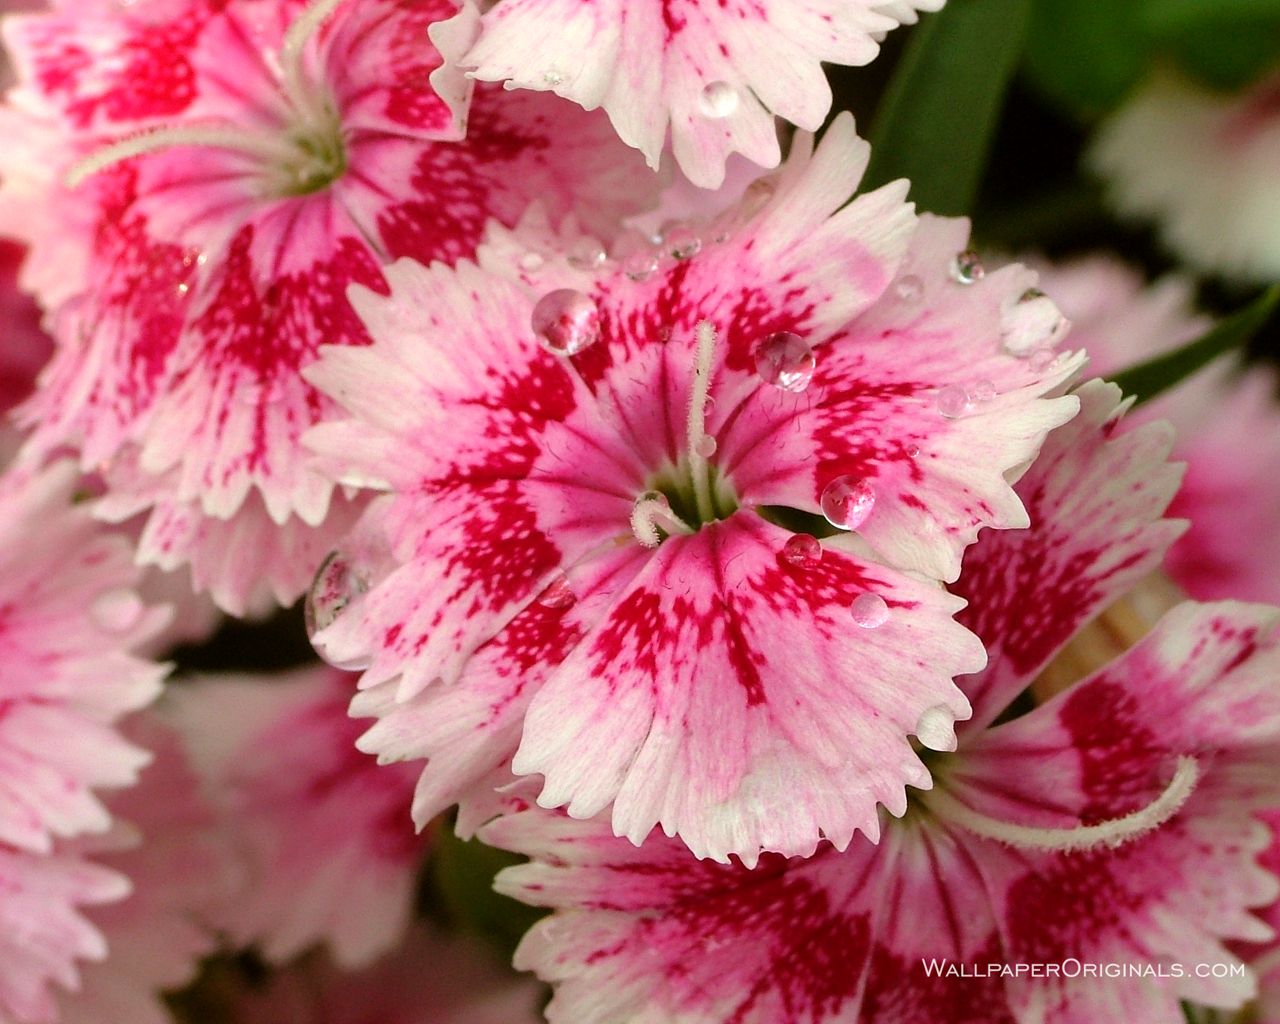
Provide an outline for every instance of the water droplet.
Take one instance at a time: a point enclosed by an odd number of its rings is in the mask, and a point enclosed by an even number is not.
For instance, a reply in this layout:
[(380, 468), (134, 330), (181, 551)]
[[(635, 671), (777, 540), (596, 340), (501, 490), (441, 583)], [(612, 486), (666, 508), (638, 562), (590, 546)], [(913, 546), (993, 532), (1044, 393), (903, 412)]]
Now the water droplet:
[(1057, 354), (1052, 348), (1041, 348), (1031, 352), (1029, 359), (1029, 365), (1032, 370), (1038, 372), (1045, 370), (1056, 361)]
[(544, 266), (545, 262), (543, 255), (537, 252), (526, 252), (519, 257), (518, 264), (519, 270), (530, 272), (539, 270)]
[(922, 298), (924, 291), (924, 283), (919, 276), (912, 274), (901, 278), (895, 285), (895, 293), (900, 300), (907, 303), (916, 303)]
[(754, 357), (757, 373), (764, 382), (782, 390), (794, 393), (802, 392), (809, 386), (816, 368), (816, 358), (808, 344), (796, 334), (789, 332), (778, 332), (764, 338), (756, 347)]
[(865, 629), (875, 629), (882, 625), (889, 619), (889, 609), (887, 603), (880, 595), (869, 592), (864, 592), (856, 597), (851, 604), (850, 608), (853, 619), (856, 625)]
[(797, 534), (790, 537), (784, 545), (782, 552), (782, 559), (793, 566), (805, 568), (812, 567), (820, 562), (822, 554), (822, 548), (818, 539), (808, 534)]
[(112, 633), (124, 633), (135, 627), (141, 619), (145, 608), (143, 602), (136, 592), (126, 586), (105, 591), (95, 598), (90, 607), (90, 614), (101, 628)]
[(973, 402), (982, 403), (990, 402), (996, 397), (998, 392), (994, 383), (990, 380), (986, 379), (982, 379), (973, 384), (969, 391), (970, 398)]
[(734, 114), (739, 104), (739, 94), (733, 86), (723, 81), (713, 81), (705, 86), (699, 97), (699, 109), (703, 116), (714, 119), (724, 118)]
[(190, 290), (190, 285), (185, 282), (180, 282), (177, 287), (177, 290), (180, 295), (186, 295)]
[(584, 237), (577, 240), (571, 248), (568, 257), (568, 262), (574, 267), (581, 270), (596, 270), (606, 262), (607, 256), (604, 248), (598, 240), (590, 237)]
[(957, 745), (954, 729), (954, 715), (946, 705), (938, 705), (927, 709), (921, 715), (914, 733), (925, 748), (937, 751), (954, 751)]
[(710, 458), (716, 453), (718, 446), (718, 442), (713, 436), (706, 434), (697, 442), (696, 449), (698, 455), (704, 458)]
[(919, 446), (911, 443), (905, 450), (908, 457), (915, 460), (920, 454), (921, 450)]
[(331, 625), (353, 601), (369, 589), (369, 580), (356, 569), (345, 555), (335, 549), (322, 563), (305, 598), (304, 607), (304, 621), (307, 635), (318, 655), (327, 662), (335, 667), (347, 670), (361, 670), (367, 667), (371, 659), (367, 657), (346, 660), (333, 657), (327, 650), (325, 644), (316, 640), (317, 635)]
[(576, 596), (573, 591), (566, 576), (562, 573), (546, 587), (537, 598), (537, 604), (550, 609), (563, 609), (572, 606), (576, 601)]
[(698, 234), (690, 227), (683, 225), (677, 225), (664, 233), (664, 237), (666, 249), (673, 258), (681, 260), (692, 258), (700, 252), (702, 247), (702, 241)]
[(970, 285), (985, 277), (985, 268), (976, 252), (972, 250), (966, 250), (954, 256), (951, 266), (951, 277), (957, 282), (964, 285)]
[(943, 387), (937, 394), (937, 407), (940, 414), (947, 418), (958, 418), (964, 415), (970, 408), (971, 397), (967, 389), (961, 385), (955, 384)]
[(625, 275), (635, 281), (643, 281), (653, 275), (659, 267), (659, 259), (657, 254), (651, 250), (643, 249), (632, 252), (624, 260), (622, 266)]
[(1055, 345), (1064, 338), (1071, 325), (1052, 301), (1037, 289), (1028, 289), (1019, 300), (1004, 312), (1001, 333), (1002, 346), (1005, 352), (1019, 358), (1026, 358), (1038, 347)]
[(583, 293), (570, 289), (557, 289), (544, 296), (535, 306), (531, 319), (532, 328), (547, 350), (558, 355), (570, 356), (575, 355), (596, 342), (600, 335), (600, 320), (598, 308), (593, 300)]
[(825, 518), (835, 527), (845, 530), (855, 530), (865, 522), (875, 505), (876, 497), (874, 489), (867, 481), (849, 476), (840, 476), (828, 483), (820, 497), (821, 510)]
[(635, 505), (639, 505), (649, 503), (655, 503), (666, 510), (670, 508), (669, 500), (661, 491), (655, 490), (649, 490), (640, 494), (635, 501)]

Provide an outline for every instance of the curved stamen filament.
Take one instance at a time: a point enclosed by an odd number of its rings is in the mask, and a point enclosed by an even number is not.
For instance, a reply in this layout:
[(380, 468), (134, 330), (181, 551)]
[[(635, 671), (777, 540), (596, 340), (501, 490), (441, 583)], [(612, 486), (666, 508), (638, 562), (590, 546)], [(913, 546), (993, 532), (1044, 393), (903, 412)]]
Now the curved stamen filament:
[(290, 25), (285, 35), (280, 52), (280, 61), (284, 91), (296, 109), (317, 117), (322, 113), (311, 108), (311, 92), (306, 85), (304, 58), (305, 46), (335, 10), (343, 0), (314, 0)]
[(687, 444), (690, 473), (694, 489), (696, 507), (701, 521), (708, 522), (716, 518), (711, 492), (710, 475), (707, 459), (701, 454), (706, 436), (706, 410), (712, 368), (717, 338), (714, 326), (704, 319), (696, 325), (696, 351), (694, 369), (694, 380), (687, 423)]
[(631, 529), (637, 540), (646, 547), (658, 547), (662, 539), (659, 529), (669, 535), (694, 533), (692, 529), (674, 514), (664, 497), (640, 498), (634, 505), (631, 517)]
[(156, 129), (125, 138), (98, 150), (74, 166), (65, 176), (67, 188), (75, 188), (88, 178), (116, 164), (140, 155), (174, 147), (195, 146), (235, 150), (254, 156), (274, 160), (288, 159), (294, 153), (286, 144), (264, 133), (247, 130), (230, 125), (208, 124)]
[(1179, 757), (1174, 775), (1162, 793), (1147, 805), (1125, 816), (1096, 824), (1071, 828), (1042, 828), (1019, 825), (994, 819), (972, 809), (942, 790), (935, 790), (926, 798), (929, 807), (950, 821), (977, 835), (1018, 847), (1044, 851), (1080, 851), (1103, 845), (1118, 846), (1162, 825), (1175, 815), (1193, 792), (1199, 779), (1199, 768), (1193, 757)]

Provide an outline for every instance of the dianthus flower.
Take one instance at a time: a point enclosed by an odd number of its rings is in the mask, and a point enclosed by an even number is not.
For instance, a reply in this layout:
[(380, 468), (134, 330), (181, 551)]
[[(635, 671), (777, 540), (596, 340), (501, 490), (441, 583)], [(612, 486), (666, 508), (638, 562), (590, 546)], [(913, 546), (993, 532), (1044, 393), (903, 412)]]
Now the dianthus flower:
[(352, 298), (375, 342), (365, 349), (326, 349), (307, 375), (354, 417), (317, 428), (310, 438), (337, 475), (384, 483), (389, 547), (400, 566), (389, 574), (350, 571), (350, 603), (315, 638), (331, 660), (365, 667), (361, 712), (385, 717), (363, 745), (388, 760), (427, 757), (417, 808), (420, 820), (515, 755), (514, 771), (545, 776), (542, 802), (588, 818), (612, 803), (614, 828), (638, 842), (658, 823), (704, 857), (755, 859), (761, 849), (809, 854), (822, 834), (843, 847), (857, 828), (876, 833), (876, 803), (905, 810), (904, 783), (928, 784), (907, 734), (934, 742), (970, 708), (951, 678), (982, 667), (982, 645), (951, 618), (962, 604), (934, 582), (957, 577), (961, 553), (982, 527), (1025, 527), (1026, 513), (1006, 480), (1077, 407), (1075, 397), (1040, 398), (1077, 370), (1080, 360), (1050, 351), (1059, 330), (1021, 267), (987, 274), (968, 250), (965, 223), (915, 218), (901, 181), (848, 202), (868, 157), (847, 115), (837, 120), (818, 149), (801, 137), (785, 170), (718, 223), (666, 233), (667, 255), (643, 252), (589, 271), (552, 257), (518, 279), (513, 268), (530, 264), (500, 240), (484, 258), (491, 268), (393, 265), (390, 296), (358, 290)]
[[(1188, 595), (1201, 601), (1231, 598), (1280, 604), (1280, 433), (1280, 408), (1275, 371), (1264, 364), (1243, 371), (1228, 357), (1136, 411), (1140, 421), (1166, 419), (1178, 430), (1174, 454), (1187, 462), (1186, 476), (1169, 513), (1189, 521), (1188, 531), (1171, 547), (1163, 569)], [(1072, 323), (1071, 345), (1089, 352), (1091, 371), (1104, 377), (1192, 341), (1210, 326), (1207, 318), (1194, 312), (1188, 282), (1173, 277), (1147, 288), (1140, 274), (1111, 258), (1099, 256), (1056, 266), (1040, 266), (1041, 285)]]
[(461, 61), (482, 81), (503, 81), (513, 88), (553, 91), (590, 109), (604, 108), (622, 140), (638, 148), (655, 168), (668, 138), (680, 168), (699, 186), (716, 187), (722, 181), (726, 158), (736, 151), (766, 169), (778, 166), (780, 153), (775, 116), (814, 132), (830, 111), (832, 95), (821, 64), (865, 65), (876, 57), (881, 37), (901, 23), (914, 23), (919, 10), (939, 10), (944, 0), (791, 0), (771, 6), (735, 1), (711, 5), (679, 0), (659, 4), (646, 0), (619, 0), (587, 6), (561, 0), (501, 0), (483, 14), (480, 38)]
[(353, 746), (362, 727), (345, 712), (354, 688), (354, 676), (321, 665), (285, 675), (201, 680), (172, 694), (173, 716), (181, 728), (209, 797), (221, 810), (227, 830), (244, 856), (245, 889), (212, 912), (212, 919), (239, 944), (257, 944), (268, 959), (283, 963), (321, 941), (328, 942), (336, 961), (345, 967), (365, 965), (396, 944), (409, 924), (416, 878), (426, 853), (426, 842), (415, 834), (408, 815), (416, 772), (405, 766), (383, 769)]
[(476, 14), (448, 0), (316, 0), (146, 0), (127, 4), (98, 1), (7, 21), (6, 37), (21, 77), (6, 104), (0, 227), (33, 245), (23, 278), (49, 312), (59, 347), (39, 392), (23, 411), (37, 451), (78, 446), (84, 466), (103, 472), (114, 493), (101, 512), (119, 519), (153, 509), (140, 543), (140, 559), (170, 567), (190, 560), (197, 580), (229, 610), (241, 614), (264, 590), (283, 603), (294, 599), (356, 512), (351, 499), (307, 467), (297, 438), (333, 407), (297, 375), (321, 342), (360, 345), (369, 340), (344, 297), (351, 282), (385, 290), (380, 266), (400, 256), (451, 261), (472, 254), (488, 217), (514, 223), (535, 196), (556, 216), (574, 206), (586, 224), (604, 224), (644, 203), (650, 187), (641, 161), (613, 138), (605, 119), (554, 99), (477, 91), (442, 54), (470, 39)]
[(1012, 703), (1076, 632), (1156, 566), (1181, 524), (1160, 518), (1177, 485), (1178, 467), (1164, 462), (1172, 439), (1166, 424), (1123, 430), (1119, 388), (1094, 381), (1080, 389), (1081, 416), (1052, 435), (1018, 487), (1032, 517), (1031, 529), (984, 535), (967, 555), (961, 590), (971, 601), (963, 616), (992, 652), (986, 671), (960, 681), (975, 707), (952, 752), (931, 755), (934, 789), (917, 795), (902, 821), (888, 822), (878, 845), (859, 839), (843, 853), (826, 844), (809, 860), (766, 858), (756, 870), (697, 862), (678, 844), (658, 837), (637, 848), (612, 836), (604, 821), (580, 822), (527, 805), (483, 828), (484, 840), (530, 855), (532, 862), (499, 875), (499, 889), (556, 911), (527, 934), (516, 961), (558, 985), (549, 1020), (585, 1024), (638, 1020), (692, 1024), (937, 1024), (1072, 1024), (1086, 1021), (1155, 1024), (1179, 1018), (1179, 999), (1236, 1008), (1253, 993), (1253, 981), (1222, 942), (1270, 933), (1249, 911), (1276, 897), (1277, 880), (1253, 860), (1268, 840), (1252, 813), (1277, 799), (1274, 759), (1280, 751), (1279, 610), (1240, 603), (1179, 605), (1135, 647), (1047, 702), (1021, 715)]
[(362, 971), (345, 971), (324, 957), (310, 956), (277, 973), (266, 988), (245, 992), (232, 1007), (231, 1024), (262, 1024), (267, 1021), (294, 1024), (430, 1024), (536, 1024), (541, 1018), (536, 1009), (541, 993), (531, 979), (518, 979), (499, 967), (489, 948), (462, 935), (446, 935), (418, 924), (395, 950)]
[(1280, 192), (1273, 171), (1280, 157), (1280, 76), (1267, 77), (1237, 96), (1223, 95), (1166, 71), (1154, 75), (1101, 129), (1089, 156), (1094, 168), (1106, 180), (1110, 198), (1122, 213), (1157, 221), (1162, 238), (1182, 259), (1204, 270), (1251, 282), (1270, 283), (1280, 277)]
[(134, 590), (141, 572), (132, 565), (127, 543), (94, 522), (86, 506), (73, 504), (75, 467), (65, 460), (39, 472), (12, 468), (0, 484), (0, 729), (0, 933), (0, 1019), (45, 1020), (54, 1012), (49, 981), (75, 987), (75, 959), (102, 957), (103, 938), (80, 914), (77, 908), (122, 897), (129, 885), (120, 875), (86, 863), (61, 848), (61, 839), (108, 830), (112, 818), (93, 790), (133, 784), (148, 755), (119, 735), (113, 724), (122, 714), (148, 703), (158, 692), (166, 670), (131, 653), (159, 630), (166, 616), (162, 609), (148, 609)]
[(76, 842), (77, 851), (130, 879), (132, 890), (122, 901), (89, 911), (88, 917), (107, 939), (107, 959), (82, 968), (79, 989), (59, 997), (59, 1024), (103, 1024), (108, 1021), (135, 1024), (171, 1024), (172, 1018), (162, 999), (163, 991), (180, 988), (191, 980), (201, 960), (216, 950), (216, 937), (200, 920), (231, 894), (240, 880), (230, 844), (223, 835), (217, 814), (202, 794), (179, 735), (157, 715), (149, 712), (128, 721), (124, 732), (153, 756), (137, 785), (112, 796), (108, 804), (117, 821), (114, 831), (103, 837)]

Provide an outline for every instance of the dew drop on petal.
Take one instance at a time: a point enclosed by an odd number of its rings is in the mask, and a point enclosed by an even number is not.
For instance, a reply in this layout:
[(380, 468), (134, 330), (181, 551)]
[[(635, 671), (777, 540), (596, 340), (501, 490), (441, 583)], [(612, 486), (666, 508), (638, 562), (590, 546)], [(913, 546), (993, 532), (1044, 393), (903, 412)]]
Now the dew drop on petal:
[(598, 308), (590, 297), (574, 289), (557, 289), (544, 296), (535, 306), (531, 318), (532, 329), (547, 350), (554, 354), (568, 356), (575, 355), (596, 342), (600, 335), (600, 320)]
[(856, 597), (850, 605), (851, 614), (856, 625), (865, 629), (875, 629), (882, 625), (888, 620), (889, 612), (887, 603), (880, 595), (869, 592), (864, 592)]
[(690, 227), (683, 225), (676, 225), (664, 234), (664, 241), (667, 252), (674, 258), (679, 260), (690, 259), (698, 254), (702, 248), (702, 241), (698, 233)]
[(937, 751), (954, 751), (957, 744), (954, 728), (954, 714), (944, 704), (927, 708), (921, 715), (915, 730), (915, 735), (926, 748)]
[(978, 381), (969, 388), (969, 397), (973, 402), (984, 403), (994, 400), (998, 393), (995, 385), (990, 379), (983, 379)]
[(963, 385), (954, 384), (943, 387), (937, 394), (937, 407), (940, 414), (947, 418), (958, 418), (962, 416), (970, 409), (971, 397), (967, 389)]
[(797, 567), (805, 568), (814, 566), (820, 562), (822, 554), (822, 548), (818, 539), (808, 534), (796, 534), (789, 538), (785, 543), (782, 550), (782, 557), (787, 563)]
[(699, 97), (699, 110), (704, 117), (715, 119), (725, 118), (733, 114), (739, 106), (739, 96), (737, 90), (725, 81), (713, 81), (705, 86)]
[(97, 624), (103, 629), (112, 633), (122, 633), (133, 629), (141, 620), (145, 607), (141, 599), (135, 591), (127, 587), (121, 587), (102, 592), (91, 604), (90, 613)]
[(537, 597), (536, 602), (541, 606), (552, 609), (563, 609), (572, 606), (576, 601), (576, 596), (573, 591), (566, 576), (562, 573), (546, 587)]
[(318, 655), (334, 667), (349, 670), (359, 670), (368, 667), (369, 658), (352, 661), (333, 658), (326, 650), (325, 644), (316, 640), (317, 635), (330, 626), (353, 601), (368, 590), (369, 582), (340, 551), (334, 550), (322, 563), (305, 598), (304, 607), (304, 619), (307, 635)]
[(912, 273), (903, 277), (895, 284), (894, 289), (896, 296), (902, 301), (908, 303), (915, 303), (920, 301), (924, 292), (924, 283), (920, 277)]
[(568, 256), (568, 262), (574, 267), (581, 270), (594, 270), (602, 266), (606, 261), (607, 255), (603, 246), (598, 240), (590, 237), (585, 237), (577, 240), (570, 249)]
[(953, 257), (950, 270), (952, 279), (961, 284), (968, 285), (975, 283), (985, 277), (985, 268), (976, 252), (972, 250), (966, 250)]
[(911, 443), (905, 450), (907, 457), (913, 459), (917, 458), (920, 454), (921, 450), (919, 446)]
[(782, 390), (794, 393), (801, 393), (809, 386), (816, 368), (816, 358), (812, 350), (802, 338), (792, 332), (778, 332), (765, 337), (756, 347), (754, 357), (757, 372), (762, 381)]
[(704, 458), (710, 458), (715, 454), (718, 448), (718, 443), (715, 437), (705, 433), (696, 446), (696, 451), (698, 455)]
[(651, 250), (642, 249), (633, 252), (626, 257), (622, 264), (622, 268), (627, 277), (635, 281), (642, 281), (647, 279), (655, 273), (659, 266), (659, 259), (657, 254)]
[(820, 496), (820, 506), (823, 514), (830, 524), (842, 530), (855, 530), (865, 522), (875, 505), (876, 497), (873, 487), (866, 481), (850, 476), (840, 476), (828, 483)]
[(649, 490), (642, 493), (636, 498), (635, 505), (654, 503), (665, 509), (670, 509), (669, 499), (660, 491), (656, 490)]

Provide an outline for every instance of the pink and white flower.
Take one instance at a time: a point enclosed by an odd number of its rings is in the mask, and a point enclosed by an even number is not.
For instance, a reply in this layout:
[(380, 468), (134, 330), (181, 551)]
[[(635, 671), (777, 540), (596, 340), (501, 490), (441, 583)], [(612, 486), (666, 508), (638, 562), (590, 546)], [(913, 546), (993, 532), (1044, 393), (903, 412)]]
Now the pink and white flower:
[(77, 992), (59, 996), (59, 1024), (103, 1024), (112, 1020), (132, 1024), (171, 1024), (172, 1018), (160, 997), (163, 991), (182, 987), (191, 980), (201, 959), (213, 952), (217, 944), (212, 930), (200, 922), (234, 891), (239, 880), (229, 846), (220, 832), (221, 824), (211, 805), (203, 798), (179, 736), (156, 714), (131, 719), (125, 731), (154, 757), (136, 786), (123, 791), (109, 802), (118, 823), (115, 830), (103, 838), (77, 843), (77, 850), (131, 880), (132, 892), (122, 901), (91, 910), (88, 917), (107, 939), (107, 959), (84, 967)]
[(416, 876), (425, 856), (426, 842), (415, 833), (408, 814), (416, 772), (406, 766), (381, 768), (354, 748), (361, 726), (346, 715), (355, 677), (326, 667), (302, 669), (281, 677), (238, 677), (204, 680), (182, 688), (172, 694), (172, 714), (184, 735), (209, 797), (219, 808), (234, 843), (242, 852), (246, 887), (213, 912), (212, 918), (237, 944), (258, 944), (266, 958), (282, 963), (320, 942), (327, 942), (336, 961), (345, 967), (363, 966), (394, 946), (408, 928)]
[(614, 0), (586, 5), (566, 0), (500, 0), (485, 11), (479, 38), (462, 61), (482, 81), (503, 81), (513, 88), (552, 91), (589, 109), (604, 108), (622, 140), (640, 150), (655, 169), (669, 135), (675, 160), (696, 185), (715, 188), (722, 181), (726, 159), (735, 152), (768, 169), (779, 165), (780, 153), (775, 116), (812, 132), (820, 127), (831, 109), (832, 95), (821, 64), (864, 65), (876, 57), (881, 37), (901, 23), (913, 23), (919, 10), (939, 10), (943, 0), (784, 0), (770, 5), (733, 0), (710, 6), (689, 0)]
[(541, 992), (529, 979), (519, 980), (500, 968), (487, 948), (463, 936), (447, 936), (419, 924), (399, 947), (363, 971), (347, 971), (320, 957), (305, 960), (278, 973), (263, 991), (245, 993), (234, 1005), (231, 1024), (262, 1024), (267, 1021), (294, 1024), (439, 1024), (534, 1024), (542, 1019), (536, 1009)]
[(154, 699), (166, 670), (131, 653), (162, 628), (167, 612), (146, 607), (134, 590), (141, 572), (132, 565), (127, 544), (93, 521), (86, 506), (72, 502), (77, 473), (65, 460), (37, 473), (25, 467), (13, 469), (0, 481), (0, 731), (0, 933), (0, 1020), (45, 1021), (54, 1011), (50, 981), (69, 988), (77, 985), (76, 960), (104, 956), (103, 938), (81, 914), (82, 907), (121, 898), (129, 889), (124, 877), (78, 859), (59, 840), (108, 830), (112, 817), (94, 791), (131, 785), (148, 755), (121, 736), (114, 724), (122, 715)]
[[(982, 527), (1024, 527), (1027, 514), (1004, 477), (1033, 458), (1046, 432), (1076, 412), (1075, 397), (1040, 398), (1077, 371), (1079, 358), (1030, 355), (1057, 337), (1022, 301), (1036, 278), (1019, 267), (986, 274), (968, 251), (965, 223), (915, 218), (900, 182), (847, 203), (868, 157), (846, 114), (816, 149), (803, 137), (783, 173), (720, 222), (665, 242), (677, 256), (584, 269), (554, 257), (514, 280), (511, 239), (455, 269), (401, 262), (388, 269), (390, 296), (359, 288), (352, 298), (375, 342), (370, 348), (328, 348), (307, 376), (354, 417), (317, 428), (310, 439), (340, 478), (381, 481), (391, 493), (386, 519), (398, 568), (352, 602), (316, 639), (337, 663), (365, 666), (363, 708), (385, 717), (364, 744), (389, 760), (427, 756), (418, 820), (465, 795), (464, 788), (513, 757), (515, 772), (544, 776), (543, 802), (587, 818), (611, 805), (614, 828), (639, 843), (657, 823), (702, 856), (754, 860), (762, 849), (810, 854), (822, 834), (843, 848), (857, 828), (876, 834), (876, 803), (905, 810), (904, 782), (925, 786), (929, 775), (907, 741), (925, 714), (962, 720), (970, 708), (951, 678), (982, 666), (980, 644), (951, 620), (960, 604), (933, 581), (956, 579), (962, 552)], [(821, 540), (790, 525), (798, 521), (834, 535)]]
[(1280, 76), (1267, 77), (1239, 95), (1220, 94), (1163, 70), (1141, 87), (1101, 129), (1090, 155), (1091, 164), (1107, 182), (1111, 200), (1122, 213), (1156, 221), (1166, 244), (1183, 259), (1202, 270), (1249, 282), (1270, 283), (1280, 277), (1280, 192), (1274, 170), (1280, 158)]
[[(23, 278), (49, 312), (59, 346), (39, 393), (23, 410), (38, 452), (75, 444), (86, 467), (102, 470), (115, 492), (111, 515), (155, 509), (139, 557), (167, 565), (187, 560), (230, 612), (243, 613), (264, 585), (280, 600), (295, 598), (316, 564), (300, 565), (298, 552), (330, 549), (344, 526), (346, 499), (308, 466), (297, 439), (334, 407), (298, 376), (321, 343), (363, 345), (370, 340), (344, 297), (351, 282), (385, 290), (381, 264), (401, 256), (451, 261), (472, 254), (490, 217), (513, 224), (535, 197), (558, 217), (573, 207), (586, 224), (601, 225), (644, 206), (655, 186), (639, 161), (613, 138), (603, 118), (553, 100), (472, 88), (445, 57), (469, 40), (476, 14), (450, 0), (365, 0), (361, 3), (285, 0), (144, 0), (133, 4), (96, 3), (8, 21), (6, 35), (21, 76), (2, 115), (7, 139), (0, 227), (33, 245)], [(222, 561), (227, 542), (258, 544), (242, 558)], [(243, 513), (248, 526), (225, 525)]]
[[(1018, 488), (1034, 518), (1030, 530), (984, 535), (967, 558), (963, 589), (972, 602), (964, 615), (993, 651), (989, 669), (962, 682), (975, 707), (950, 752), (931, 757), (935, 789), (916, 796), (903, 821), (888, 823), (878, 846), (861, 839), (842, 852), (826, 844), (809, 860), (768, 858), (756, 870), (695, 862), (678, 843), (656, 838), (638, 849), (613, 837), (603, 821), (579, 822), (532, 807), (500, 818), (481, 830), (485, 840), (534, 858), (499, 875), (499, 889), (557, 910), (527, 934), (516, 960), (558, 986), (548, 1020), (578, 1024), (679, 1021), (683, 1024), (822, 1024), (857, 1020), (866, 1024), (1164, 1022), (1179, 1017), (1178, 1000), (1236, 1008), (1253, 994), (1253, 978), (1178, 976), (1171, 965), (1240, 964), (1223, 942), (1271, 934), (1249, 911), (1274, 899), (1280, 884), (1253, 860), (1269, 839), (1251, 812), (1277, 799), (1275, 759), (1280, 750), (1280, 695), (1273, 684), (1280, 661), (1280, 610), (1236, 603), (1180, 606), (1128, 653), (1032, 711), (995, 725), (996, 719), (1075, 632), (1156, 564), (1179, 526), (1160, 517), (1177, 484), (1177, 468), (1164, 462), (1172, 439), (1166, 426), (1122, 429), (1118, 388), (1094, 382), (1079, 390), (1084, 408), (1076, 421), (1053, 434)], [(1129, 965), (1146, 973), (1114, 979), (1071, 972), (1073, 962)], [(989, 964), (1058, 965), (1059, 973), (982, 974)]]
[[(1138, 411), (1140, 420), (1165, 419), (1177, 429), (1176, 455), (1187, 462), (1186, 476), (1170, 513), (1190, 522), (1187, 532), (1171, 549), (1163, 569), (1188, 595), (1199, 600), (1238, 599), (1280, 604), (1280, 417), (1280, 380), (1265, 363), (1242, 372), (1231, 359), (1223, 359)], [(1071, 344), (1088, 352), (1091, 370), (1105, 377), (1194, 340), (1210, 326), (1209, 318), (1195, 313), (1188, 281), (1172, 278), (1147, 287), (1141, 275), (1111, 257), (1092, 257), (1057, 266), (1040, 265), (1042, 287), (1072, 322)]]

